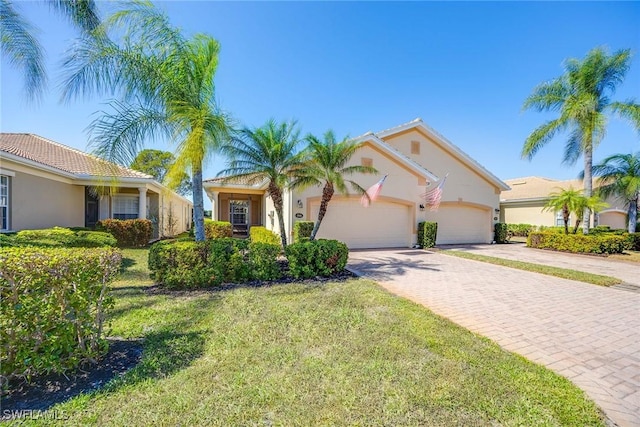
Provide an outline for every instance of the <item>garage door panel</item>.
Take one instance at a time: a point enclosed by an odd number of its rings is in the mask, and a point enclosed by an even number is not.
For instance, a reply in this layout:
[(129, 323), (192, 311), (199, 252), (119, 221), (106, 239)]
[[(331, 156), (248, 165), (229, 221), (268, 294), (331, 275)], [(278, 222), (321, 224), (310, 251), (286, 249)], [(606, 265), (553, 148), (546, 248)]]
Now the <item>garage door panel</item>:
[(438, 226), (436, 244), (489, 243), (491, 240), (491, 224), (490, 211), (474, 207), (459, 205), (455, 206), (441, 206), (437, 212), (430, 212), (427, 220), (439, 223)]
[[(331, 201), (318, 233), (317, 238), (335, 239), (345, 242), (349, 248), (369, 248), (408, 247), (411, 243), (413, 230), (409, 206), (394, 203), (376, 202), (366, 208), (362, 207), (358, 200), (338, 200)], [(320, 203), (312, 203), (311, 208), (311, 218), (317, 218)]]

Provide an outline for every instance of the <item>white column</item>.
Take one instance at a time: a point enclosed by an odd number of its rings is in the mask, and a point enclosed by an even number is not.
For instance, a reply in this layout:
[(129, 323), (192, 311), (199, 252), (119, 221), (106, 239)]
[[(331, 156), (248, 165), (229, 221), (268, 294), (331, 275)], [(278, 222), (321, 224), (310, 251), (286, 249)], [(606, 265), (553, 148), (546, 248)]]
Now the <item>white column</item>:
[(219, 211), (218, 213), (219, 207), (219, 192), (217, 191), (212, 191), (210, 194), (213, 196), (211, 200), (212, 204), (212, 220), (217, 221), (219, 220)]
[(145, 187), (140, 187), (138, 188), (139, 192), (139, 209), (138, 218), (141, 219), (146, 219), (147, 217), (147, 196), (146, 198), (147, 188)]

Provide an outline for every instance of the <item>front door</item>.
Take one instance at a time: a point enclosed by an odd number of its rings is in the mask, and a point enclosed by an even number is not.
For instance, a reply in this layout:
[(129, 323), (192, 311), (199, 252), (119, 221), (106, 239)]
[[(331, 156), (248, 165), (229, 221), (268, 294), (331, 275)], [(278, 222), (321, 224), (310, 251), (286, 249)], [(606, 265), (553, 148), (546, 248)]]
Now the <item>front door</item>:
[(249, 204), (249, 202), (245, 200), (230, 200), (230, 220), (233, 229), (233, 233), (236, 234), (246, 236), (248, 235)]
[(94, 194), (90, 191), (89, 187), (85, 187), (85, 227), (94, 228), (99, 219), (99, 200), (98, 196)]

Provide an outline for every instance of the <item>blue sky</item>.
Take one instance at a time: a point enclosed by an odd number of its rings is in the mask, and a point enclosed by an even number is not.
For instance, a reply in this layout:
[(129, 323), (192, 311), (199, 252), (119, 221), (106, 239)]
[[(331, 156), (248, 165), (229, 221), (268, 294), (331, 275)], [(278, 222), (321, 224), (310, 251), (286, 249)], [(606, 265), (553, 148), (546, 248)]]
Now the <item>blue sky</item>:
[[(520, 153), (526, 135), (551, 116), (533, 111), (521, 112), (522, 102), (537, 84), (560, 75), (564, 58), (582, 57), (595, 46), (605, 46), (612, 50), (631, 48), (634, 54), (628, 78), (615, 95), (616, 99), (640, 98), (640, 2), (538, 2), (239, 2), (157, 2), (187, 34), (205, 32), (219, 39), (222, 48), (216, 81), (217, 96), (223, 108), (245, 125), (258, 126), (271, 117), (281, 120), (297, 119), (304, 133), (320, 134), (330, 127), (340, 136), (357, 136), (370, 130), (378, 131), (419, 117), (502, 179), (534, 175), (563, 179), (573, 179), (583, 167), (563, 165), (561, 161), (565, 138), (559, 135), (531, 161), (521, 160)], [(31, 132), (87, 151), (87, 127), (105, 99), (80, 100), (67, 104), (59, 104), (60, 63), (75, 33), (42, 2), (20, 2), (21, 11), (40, 29), (40, 38), (47, 52), (50, 87), (41, 104), (28, 104), (23, 97), (21, 74), (2, 61), (1, 131), (5, 132)], [(612, 153), (640, 151), (640, 138), (626, 122), (612, 118), (605, 141), (595, 150), (595, 162)], [(217, 156), (206, 166), (205, 176), (212, 177), (224, 166), (223, 159)], [(148, 147), (173, 149), (157, 142)]]

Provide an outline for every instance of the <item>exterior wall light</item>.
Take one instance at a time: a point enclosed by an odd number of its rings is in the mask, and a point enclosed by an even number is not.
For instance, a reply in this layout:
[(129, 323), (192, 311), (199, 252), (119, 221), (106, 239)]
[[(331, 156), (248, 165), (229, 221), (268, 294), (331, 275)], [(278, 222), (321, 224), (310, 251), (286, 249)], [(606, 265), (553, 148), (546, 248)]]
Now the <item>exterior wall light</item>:
[(419, 207), (420, 211), (424, 211), (425, 209), (425, 208), (424, 204), (420, 204)]
[(303, 208), (303, 204), (301, 200), (297, 200), (297, 206), (300, 210), (301, 209)]

